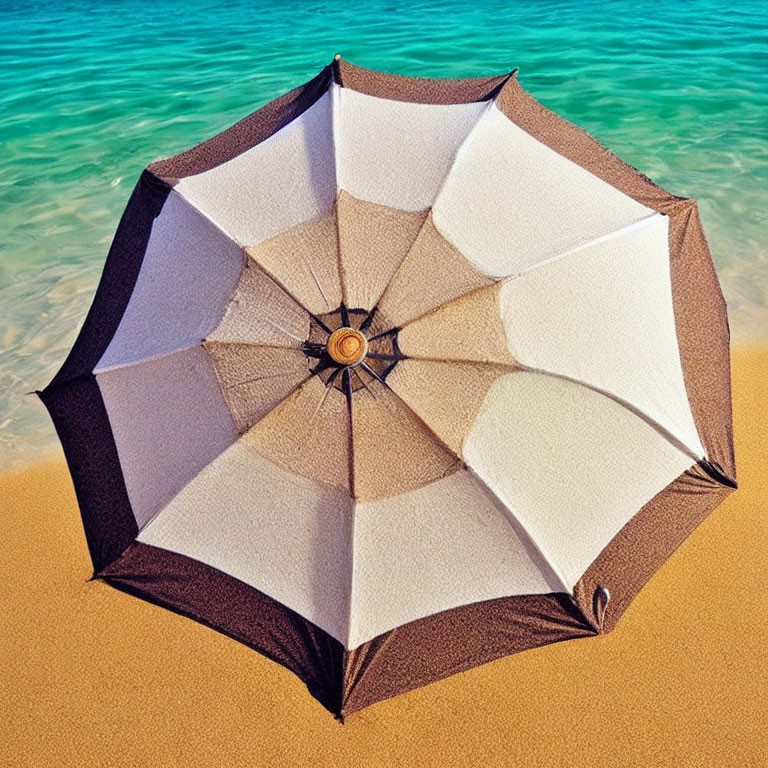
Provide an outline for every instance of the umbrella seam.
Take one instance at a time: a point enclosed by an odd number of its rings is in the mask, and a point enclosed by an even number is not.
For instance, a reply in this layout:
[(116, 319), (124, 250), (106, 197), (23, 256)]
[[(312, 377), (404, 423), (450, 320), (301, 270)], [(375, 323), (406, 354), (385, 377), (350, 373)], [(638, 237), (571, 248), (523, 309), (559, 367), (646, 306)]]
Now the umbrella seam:
[[(430, 206), (426, 209), (427, 214), (418, 231), (413, 241), (374, 303), (369, 315), (372, 316), (378, 306), (390, 288), (401, 268), (410, 255), (429, 221), (437, 229), (433, 217), (433, 210), (450, 176), (463, 149), (481, 122), (489, 112), (491, 106), (495, 99), (489, 99), (479, 116), (457, 148), (454, 154), (449, 167), (441, 181)], [(365, 326), (369, 318), (365, 318), (362, 325)], [(451, 242), (446, 239), (449, 244), (455, 248)]]
[(519, 367), (521, 371), (553, 377), (588, 389), (613, 401), (639, 418), (651, 427), (668, 442), (679, 451), (697, 463), (706, 457), (699, 456), (682, 441), (658, 422), (639, 408), (628, 401), (608, 391), (574, 377), (539, 368), (530, 367), (520, 363)]

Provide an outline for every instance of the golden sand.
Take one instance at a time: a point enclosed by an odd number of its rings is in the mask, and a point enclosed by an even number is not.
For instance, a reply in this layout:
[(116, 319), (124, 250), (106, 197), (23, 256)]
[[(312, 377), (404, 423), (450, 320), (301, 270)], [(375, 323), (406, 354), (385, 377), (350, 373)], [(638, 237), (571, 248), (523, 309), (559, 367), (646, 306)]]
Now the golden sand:
[(0, 645), (2, 671), (0, 758), (1, 766), (72, 767), (269, 766), (524, 766), (528, 768), (744, 768), (768, 765), (768, 522), (768, 443), (768, 350), (739, 350), (734, 353), (734, 387), (739, 490), (718, 508), (649, 583), (612, 634), (554, 645), (509, 657), (372, 707), (338, 724), (288, 671), (216, 632), (88, 579), (89, 562), (70, 480), (62, 460), (0, 477), (2, 618)]

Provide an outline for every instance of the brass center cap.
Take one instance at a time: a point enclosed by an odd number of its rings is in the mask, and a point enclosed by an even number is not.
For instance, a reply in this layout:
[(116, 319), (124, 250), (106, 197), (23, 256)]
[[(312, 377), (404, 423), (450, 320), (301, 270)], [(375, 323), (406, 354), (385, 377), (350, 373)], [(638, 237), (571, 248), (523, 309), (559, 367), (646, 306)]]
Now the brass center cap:
[(364, 335), (358, 330), (348, 327), (342, 327), (333, 332), (327, 340), (327, 351), (331, 358), (340, 365), (349, 366), (358, 365), (365, 357), (368, 350), (368, 344)]

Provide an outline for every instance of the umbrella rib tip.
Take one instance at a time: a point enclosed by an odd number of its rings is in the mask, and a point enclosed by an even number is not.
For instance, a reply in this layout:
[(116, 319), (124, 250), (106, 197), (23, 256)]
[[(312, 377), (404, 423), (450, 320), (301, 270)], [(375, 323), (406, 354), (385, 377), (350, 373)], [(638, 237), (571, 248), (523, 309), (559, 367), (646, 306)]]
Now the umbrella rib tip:
[(598, 585), (595, 590), (593, 596), (593, 610), (597, 617), (599, 631), (602, 633), (603, 629), (605, 616), (608, 605), (611, 599), (610, 591), (605, 587)]

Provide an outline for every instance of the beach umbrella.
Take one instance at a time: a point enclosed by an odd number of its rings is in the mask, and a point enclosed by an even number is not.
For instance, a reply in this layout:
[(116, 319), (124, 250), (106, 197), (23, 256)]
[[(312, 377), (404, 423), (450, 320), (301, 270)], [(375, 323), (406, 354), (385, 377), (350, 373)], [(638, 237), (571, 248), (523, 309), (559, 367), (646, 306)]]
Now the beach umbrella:
[(642, 586), (709, 512), (735, 487), (726, 310), (694, 201), (668, 193), (523, 90), (515, 74), (454, 80), (402, 77), (359, 68), (337, 57), (314, 78), (193, 149), (151, 164), (141, 175), (117, 230), (93, 304), (70, 356), (41, 396), (55, 422), (74, 481), (96, 578), (209, 625), (296, 672), (316, 698), (339, 717), (415, 687), (524, 649), (610, 631)]

